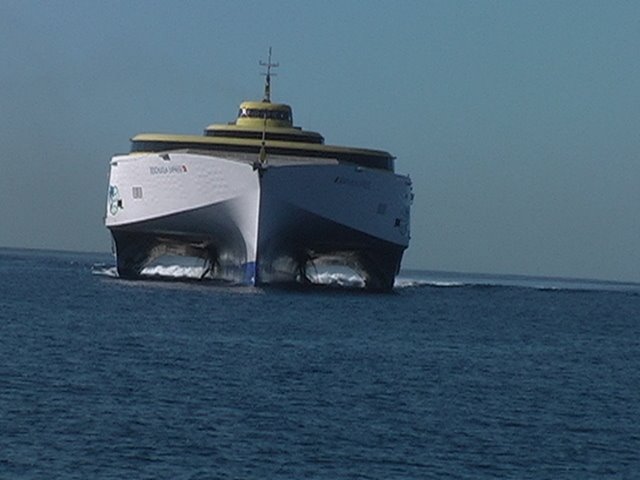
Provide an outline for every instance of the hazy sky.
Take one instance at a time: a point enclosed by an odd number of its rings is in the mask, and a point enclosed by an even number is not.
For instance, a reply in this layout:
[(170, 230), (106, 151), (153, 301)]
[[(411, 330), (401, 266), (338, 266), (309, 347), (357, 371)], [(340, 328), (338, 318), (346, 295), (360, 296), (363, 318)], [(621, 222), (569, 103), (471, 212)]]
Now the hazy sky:
[(271, 45), (280, 67), (273, 83), (273, 99), (293, 105), (295, 124), (323, 133), (328, 143), (384, 149), (397, 156), (396, 169), (413, 177), (415, 197), (412, 213), (412, 242), (403, 267), (474, 272), (527, 274), (640, 281), (640, 2), (574, 1), (244, 1), (48, 1), (38, 2), (1, 0), (0, 17), (0, 246), (98, 251), (110, 250), (110, 237), (103, 225), (110, 155), (128, 151), (130, 136), (143, 131), (200, 133), (208, 123), (234, 120), (239, 101), (261, 97), (263, 80), (258, 64)]

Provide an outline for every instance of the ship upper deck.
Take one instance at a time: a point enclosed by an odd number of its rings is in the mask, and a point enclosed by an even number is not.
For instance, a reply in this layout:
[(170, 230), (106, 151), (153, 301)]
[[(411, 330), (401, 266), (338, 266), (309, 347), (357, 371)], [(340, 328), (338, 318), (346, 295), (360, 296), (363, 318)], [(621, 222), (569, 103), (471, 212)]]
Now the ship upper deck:
[(263, 148), (267, 155), (290, 155), (317, 158), (330, 158), (342, 162), (352, 163), (363, 167), (394, 171), (394, 157), (387, 152), (376, 150), (317, 144), (302, 142), (275, 140), (263, 140), (255, 138), (219, 137), (195, 135), (177, 135), (148, 133), (136, 135), (132, 140), (131, 152), (159, 152), (189, 149), (206, 151), (229, 152), (240, 152), (260, 155)]
[(279, 103), (248, 101), (241, 103), (236, 121), (228, 124), (211, 124), (205, 130), (205, 136), (235, 138), (254, 138), (276, 140), (320, 144), (324, 144), (324, 138), (318, 132), (306, 131), (293, 125), (292, 110), (289, 105)]

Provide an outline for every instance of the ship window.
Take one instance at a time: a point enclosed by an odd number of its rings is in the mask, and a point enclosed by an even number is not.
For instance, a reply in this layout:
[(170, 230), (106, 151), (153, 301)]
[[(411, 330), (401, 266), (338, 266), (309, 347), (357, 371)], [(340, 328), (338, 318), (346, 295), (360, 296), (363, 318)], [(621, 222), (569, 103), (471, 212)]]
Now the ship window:
[(265, 118), (269, 119), (282, 120), (290, 122), (292, 121), (291, 112), (287, 110), (273, 110), (259, 109), (241, 108), (239, 112), (238, 117), (243, 118)]
[(132, 197), (135, 199), (142, 199), (143, 197), (143, 191), (141, 186), (133, 186), (132, 189)]

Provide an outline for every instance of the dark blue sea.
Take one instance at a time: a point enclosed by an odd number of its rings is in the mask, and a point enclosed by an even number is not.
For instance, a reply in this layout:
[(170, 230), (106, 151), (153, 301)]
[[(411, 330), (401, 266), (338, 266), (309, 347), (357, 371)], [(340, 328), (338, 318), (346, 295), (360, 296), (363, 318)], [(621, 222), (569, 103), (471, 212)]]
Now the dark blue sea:
[(496, 479), (640, 479), (640, 284), (427, 272), (403, 272), (393, 294), (368, 294), (352, 289), (323, 288), (310, 290), (232, 286), (218, 283), (170, 280), (123, 281), (113, 276), (113, 259), (108, 255), (0, 249), (0, 478), (5, 479)]

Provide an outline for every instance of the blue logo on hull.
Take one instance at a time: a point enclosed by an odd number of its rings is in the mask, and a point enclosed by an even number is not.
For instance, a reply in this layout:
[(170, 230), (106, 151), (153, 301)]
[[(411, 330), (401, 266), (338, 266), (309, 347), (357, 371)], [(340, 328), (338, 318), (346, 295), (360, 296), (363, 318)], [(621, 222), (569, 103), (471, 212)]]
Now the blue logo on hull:
[(249, 285), (256, 285), (257, 270), (257, 266), (255, 262), (248, 262), (242, 265), (244, 271), (242, 283)]

